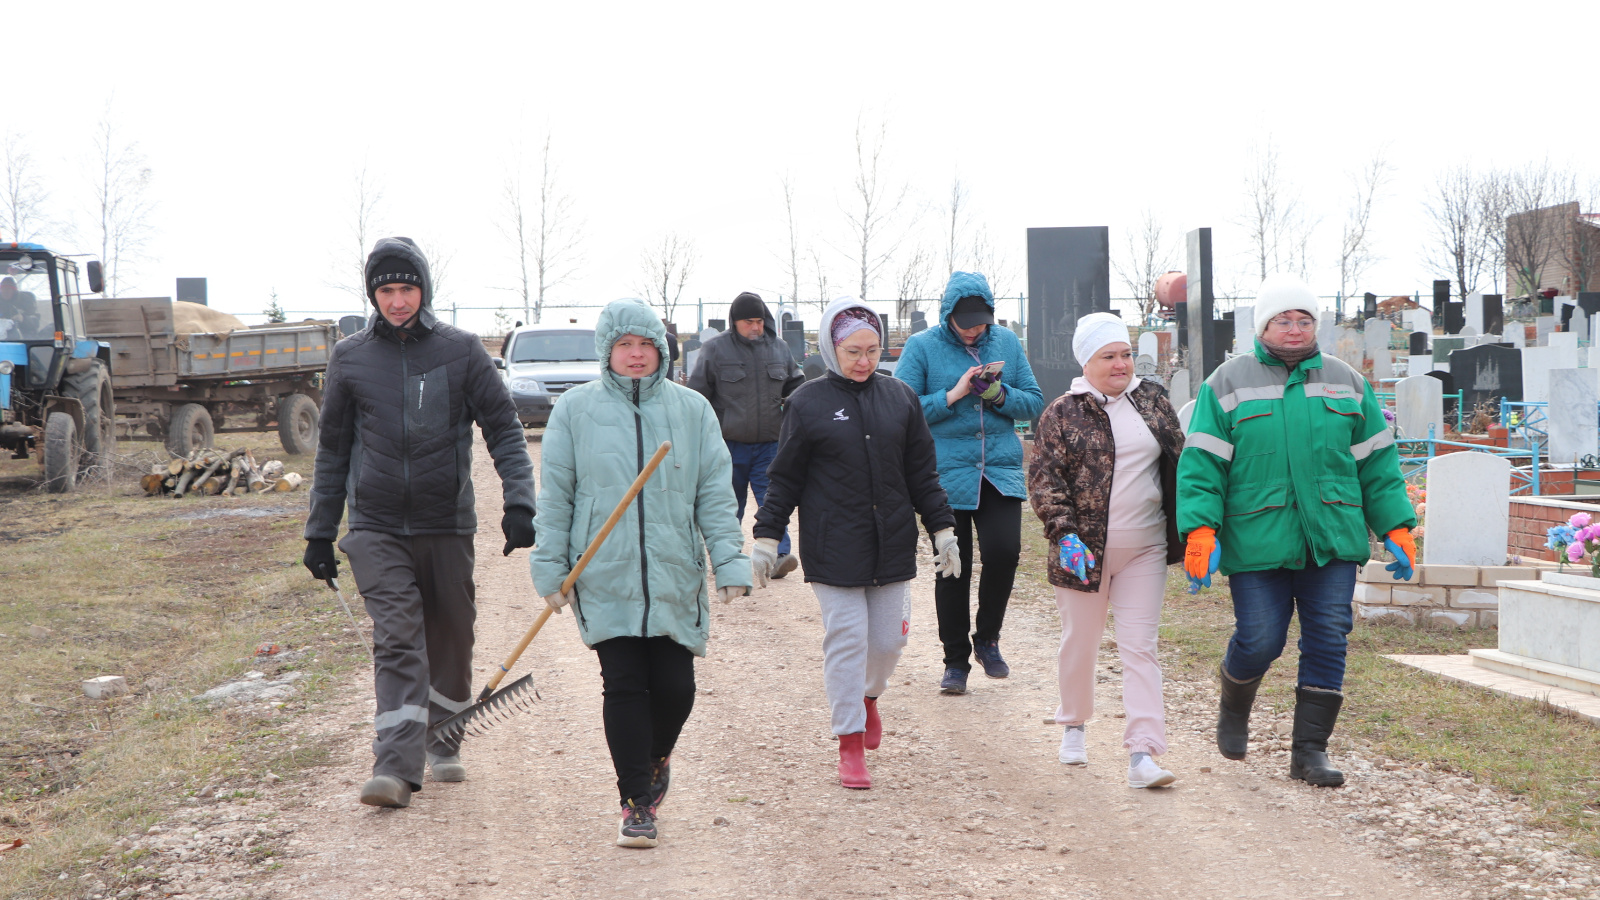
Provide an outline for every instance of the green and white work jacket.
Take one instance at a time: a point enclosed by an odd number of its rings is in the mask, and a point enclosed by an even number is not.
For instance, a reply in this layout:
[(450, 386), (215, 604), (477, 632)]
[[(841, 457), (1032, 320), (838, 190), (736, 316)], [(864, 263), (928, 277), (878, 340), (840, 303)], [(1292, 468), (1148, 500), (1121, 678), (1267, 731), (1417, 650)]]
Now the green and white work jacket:
[(1317, 353), (1290, 370), (1257, 341), (1254, 354), (1234, 357), (1218, 367), (1199, 390), (1178, 469), (1178, 526), (1184, 538), (1197, 527), (1212, 526), (1221, 546), (1220, 573), (1302, 568), (1340, 560), (1364, 563), (1369, 559), (1368, 528), (1379, 537), (1396, 528), (1416, 525), (1398, 465), (1398, 452), (1378, 401), (1363, 377), (1343, 361)]

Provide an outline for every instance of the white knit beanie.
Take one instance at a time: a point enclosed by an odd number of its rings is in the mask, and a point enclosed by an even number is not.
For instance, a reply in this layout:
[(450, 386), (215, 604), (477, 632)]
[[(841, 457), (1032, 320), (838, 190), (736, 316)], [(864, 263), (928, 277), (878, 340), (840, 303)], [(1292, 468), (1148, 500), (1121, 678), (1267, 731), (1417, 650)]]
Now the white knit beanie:
[(1117, 315), (1107, 312), (1091, 313), (1077, 320), (1072, 343), (1075, 358), (1081, 367), (1102, 348), (1110, 344), (1119, 342), (1131, 345), (1129, 330), (1125, 322)]
[(1319, 317), (1320, 307), (1318, 299), (1306, 284), (1289, 275), (1273, 275), (1264, 280), (1257, 294), (1253, 310), (1254, 322), (1254, 332), (1258, 335), (1264, 332), (1272, 318), (1292, 310), (1302, 310), (1310, 314), (1314, 320)]

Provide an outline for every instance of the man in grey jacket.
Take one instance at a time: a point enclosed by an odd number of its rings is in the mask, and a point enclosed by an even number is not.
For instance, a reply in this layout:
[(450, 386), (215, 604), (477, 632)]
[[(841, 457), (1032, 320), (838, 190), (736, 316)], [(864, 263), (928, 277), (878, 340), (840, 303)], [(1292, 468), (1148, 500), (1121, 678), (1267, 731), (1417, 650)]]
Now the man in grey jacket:
[[(718, 416), (723, 436), (733, 460), (733, 488), (737, 501), (737, 515), (743, 520), (747, 485), (759, 506), (763, 504), (768, 485), (767, 471), (776, 453), (786, 397), (805, 380), (784, 340), (777, 335), (773, 316), (757, 293), (743, 292), (736, 297), (729, 309), (730, 328), (702, 345), (688, 385), (706, 397)], [(798, 558), (791, 554), (790, 538), (785, 531), (778, 548), (778, 561), (770, 577), (781, 578), (798, 568)]]
[(350, 529), (338, 546), (345, 552), (373, 623), (376, 701), (373, 777), (361, 789), (362, 804), (403, 808), (422, 785), (425, 761), (435, 781), (463, 781), (458, 742), (427, 737), (427, 729), (470, 704), (475, 614), (473, 537), (477, 528), (471, 472), (473, 423), (481, 428), (503, 487), (505, 553), (534, 545), (535, 488), (531, 461), (510, 394), (478, 336), (438, 321), (432, 309), (432, 283), (426, 258), (409, 238), (380, 238), (364, 266), (368, 295), (377, 310), (366, 329), (337, 343), (326, 372), (318, 449), (306, 528), (304, 564), (317, 579), (331, 580), (339, 574), (333, 546), (347, 504)]

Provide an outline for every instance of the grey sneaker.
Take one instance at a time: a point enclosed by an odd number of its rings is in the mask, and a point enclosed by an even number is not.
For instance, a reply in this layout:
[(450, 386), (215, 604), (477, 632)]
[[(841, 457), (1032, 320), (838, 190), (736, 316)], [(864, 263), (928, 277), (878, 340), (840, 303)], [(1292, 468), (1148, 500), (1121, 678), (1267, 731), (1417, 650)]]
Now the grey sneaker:
[(360, 802), (365, 805), (381, 807), (402, 808), (409, 806), (412, 793), (410, 786), (403, 780), (393, 775), (375, 775), (363, 785), (360, 795)]
[(958, 695), (967, 693), (967, 684), (968, 672), (957, 668), (947, 668), (940, 684), (941, 693)]
[(794, 554), (783, 554), (777, 557), (777, 563), (772, 572), (770, 577), (776, 579), (780, 579), (793, 572), (799, 567), (799, 560)]
[(636, 805), (631, 799), (622, 805), (618, 836), (616, 846), (635, 848), (652, 848), (658, 845), (658, 835), (655, 819), (655, 811), (652, 807)]
[(446, 757), (437, 756), (430, 753), (427, 757), (428, 768), (433, 782), (461, 782), (466, 780), (466, 771), (464, 766), (461, 762), (459, 754)]

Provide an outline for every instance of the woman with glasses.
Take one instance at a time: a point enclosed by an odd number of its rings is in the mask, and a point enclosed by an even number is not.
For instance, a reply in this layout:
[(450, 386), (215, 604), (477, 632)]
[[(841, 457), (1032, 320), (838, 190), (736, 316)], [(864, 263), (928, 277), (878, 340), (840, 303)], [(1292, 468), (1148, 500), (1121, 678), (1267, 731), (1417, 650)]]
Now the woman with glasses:
[[(958, 574), (935, 580), (935, 601), (945, 668), (939, 689), (947, 694), (965, 694), (973, 656), (990, 678), (1006, 678), (1010, 672), (998, 644), (1021, 550), (1021, 502), (1028, 497), (1022, 447), (1014, 429), (1016, 421), (1036, 418), (1045, 404), (1017, 334), (995, 323), (993, 294), (983, 274), (957, 271), (950, 277), (941, 304), (939, 325), (908, 338), (894, 374), (915, 392), (936, 444), (940, 480), (955, 511), (961, 566)], [(970, 611), (974, 529), (981, 549), (982, 570), (975, 623)]]
[(1185, 566), (1193, 590), (1209, 585), (1212, 573), (1227, 574), (1237, 623), (1220, 668), (1221, 694), (1216, 745), (1225, 758), (1245, 758), (1250, 710), (1263, 675), (1284, 650), (1290, 617), (1298, 612), (1301, 636), (1289, 776), (1319, 786), (1341, 786), (1345, 777), (1330, 765), (1325, 751), (1343, 702), (1342, 686), (1356, 570), (1369, 559), (1368, 531), (1381, 536), (1396, 560), (1387, 567), (1398, 580), (1410, 579), (1417, 553), (1410, 531), (1416, 522), (1398, 466), (1398, 453), (1376, 397), (1360, 372), (1318, 350), (1316, 331), (1319, 302), (1307, 286), (1291, 278), (1276, 275), (1262, 284), (1254, 309), (1257, 338), (1254, 352), (1228, 360), (1216, 369), (1198, 392), (1179, 468), (1178, 527), (1186, 539)]
[(912, 393), (903, 383), (876, 372), (886, 334), (877, 313), (851, 298), (842, 298), (826, 309), (817, 332), (828, 375), (806, 382), (790, 395), (769, 477), (768, 494), (757, 514), (751, 563), (756, 586), (764, 586), (777, 564), (777, 546), (796, 507), (800, 511), (799, 546), (805, 580), (813, 585), (823, 620), (824, 683), (832, 714), (832, 730), (839, 740), (839, 774), (843, 787), (861, 789), (872, 786), (863, 751), (879, 747), (883, 733), (876, 702), (886, 689), (909, 634), (910, 605), (908, 582), (917, 574), (918, 516), (934, 541), (936, 574), (958, 574), (959, 566), (954, 531), (955, 519), (937, 475), (933, 440)]

